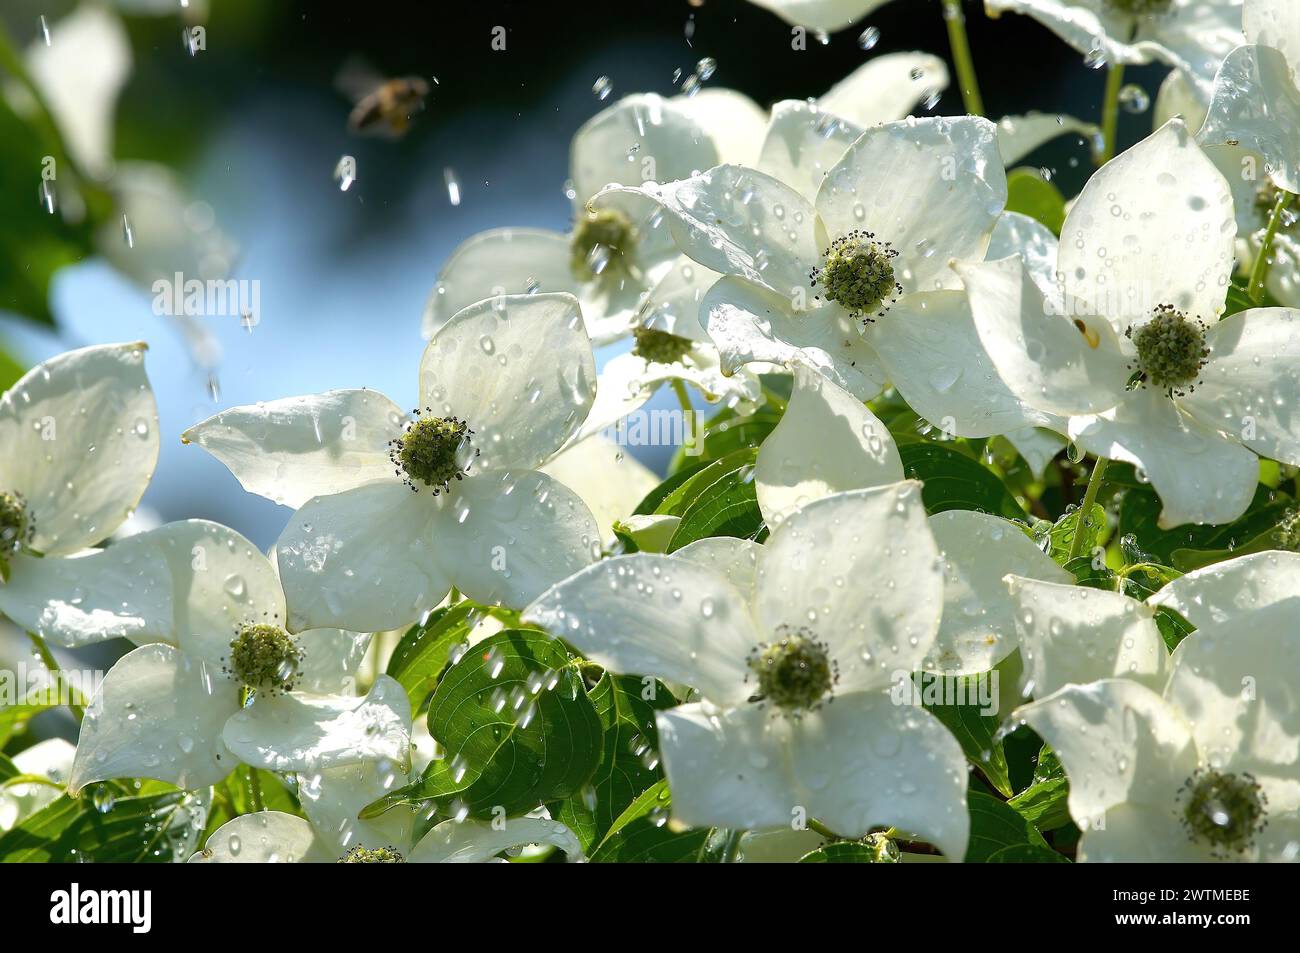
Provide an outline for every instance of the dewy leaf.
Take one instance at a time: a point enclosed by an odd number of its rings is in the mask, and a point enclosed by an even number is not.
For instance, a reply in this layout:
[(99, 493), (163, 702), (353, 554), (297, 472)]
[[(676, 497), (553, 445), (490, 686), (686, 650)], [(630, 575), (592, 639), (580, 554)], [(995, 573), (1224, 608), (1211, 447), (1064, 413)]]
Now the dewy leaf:
[(0, 837), (0, 863), (29, 862), (168, 863), (187, 857), (193, 850), (206, 821), (207, 800), (189, 792), (175, 791), (156, 795), (73, 799), (63, 795), (25, 820), (22, 824)]
[(429, 731), (445, 751), (445, 758), (433, 761), (421, 779), (365, 807), (362, 817), (374, 817), (398, 803), (431, 800), (441, 812), (493, 819), (503, 810), (508, 817), (523, 814), (547, 802), (569, 798), (587, 784), (601, 761), (604, 728), (583, 684), (577, 661), (560, 642), (536, 630), (510, 629), (484, 639), (447, 671), (429, 704)]
[(724, 408), (705, 425), (701, 446), (691, 448), (692, 453), (687, 453), (686, 445), (678, 449), (669, 468), (669, 472), (674, 473), (697, 462), (711, 462), (736, 451), (748, 448), (757, 448), (780, 421), (781, 416), (767, 406), (751, 415), (739, 416), (732, 408)]
[(1021, 213), (1035, 219), (1059, 236), (1066, 214), (1064, 197), (1056, 186), (1042, 178), (1041, 174), (1035, 170), (1027, 168), (1017, 168), (1007, 172), (1008, 199), (1005, 211)]
[(1040, 831), (1051, 830), (1067, 825), (1072, 821), (1067, 806), (1069, 784), (1058, 758), (1049, 746), (1043, 745), (1040, 750), (1031, 785), (1007, 802)]
[(654, 514), (682, 516), (703, 491), (727, 474), (747, 467), (752, 469), (757, 459), (757, 448), (744, 448), (703, 466), (663, 497), (653, 510)]
[[(1063, 515), (1053, 526), (1049, 532), (1050, 544), (1049, 554), (1053, 560), (1064, 566), (1068, 560), (1083, 507), (1078, 507)], [(1095, 502), (1091, 510), (1091, 517), (1084, 522), (1084, 538), (1078, 552), (1091, 558), (1095, 548), (1102, 544), (1107, 535), (1108, 521), (1105, 507)]]
[(711, 831), (705, 828), (676, 831), (670, 822), (671, 795), (666, 780), (662, 780), (645, 791), (618, 817), (589, 859), (593, 862), (640, 862), (673, 863), (698, 861), (705, 853)]
[(940, 443), (913, 439), (897, 439), (899, 451), (907, 477), (923, 481), (922, 496), (927, 512), (931, 514), (957, 509), (976, 510), (1014, 519), (1025, 520), (1026, 514), (1002, 482), (991, 470), (957, 450)]
[(577, 795), (553, 807), (551, 815), (577, 833), (585, 851), (601, 840), (625, 809), (651, 786), (664, 778), (659, 759), (655, 712), (674, 706), (678, 701), (661, 681), (633, 676), (620, 676), (605, 672), (589, 695), (605, 730), (602, 760), (588, 787)]
[(892, 842), (886, 841), (887, 846), (883, 847), (858, 841), (841, 841), (827, 844), (803, 856), (798, 863), (901, 863), (901, 853)]
[(1125, 536), (1132, 533), (1152, 559), (1166, 566), (1175, 565), (1173, 554), (1176, 550), (1192, 549), (1205, 551), (1224, 550), (1236, 553), (1237, 548), (1245, 545), (1276, 526), (1296, 503), (1288, 494), (1262, 486), (1257, 487), (1255, 497), (1244, 515), (1231, 524), (1197, 526), (1190, 523), (1166, 530), (1160, 528), (1157, 523), (1161, 508), (1159, 499), (1152, 487), (1141, 485), (1127, 489), (1120, 506), (1119, 533)]
[[(1002, 742), (997, 737), (1000, 719), (995, 711), (986, 715), (978, 701), (980, 685), (988, 683), (988, 674), (955, 677), (926, 675), (919, 687), (924, 707), (947, 727), (959, 743), (968, 760), (977, 766), (992, 785), (1009, 798), (1013, 792)], [(927, 699), (925, 688), (930, 685), (944, 688), (943, 695), (935, 694), (934, 699)], [(962, 704), (950, 704), (946, 702), (957, 699), (966, 699)], [(996, 710), (996, 692), (991, 705)]]
[(969, 842), (965, 859), (967, 863), (987, 861), (992, 855), (1002, 848), (1015, 845), (1027, 845), (1044, 848), (1048, 846), (1035, 826), (1012, 807), (988, 794), (971, 789), (967, 799), (971, 822)]
[(475, 603), (467, 601), (437, 610), (422, 624), (417, 624), (408, 629), (391, 656), (386, 673), (397, 681), (406, 691), (413, 710), (417, 710), (437, 685), (438, 678), (447, 666), (453, 649), (467, 642), (469, 633), (485, 615), (485, 610)]
[(668, 552), (672, 552), (700, 539), (708, 537), (726, 536), (747, 539), (758, 539), (766, 527), (762, 512), (758, 504), (754, 482), (755, 467), (749, 464), (743, 464), (736, 468), (722, 473), (717, 480), (702, 489), (681, 515), (681, 521), (668, 545)]

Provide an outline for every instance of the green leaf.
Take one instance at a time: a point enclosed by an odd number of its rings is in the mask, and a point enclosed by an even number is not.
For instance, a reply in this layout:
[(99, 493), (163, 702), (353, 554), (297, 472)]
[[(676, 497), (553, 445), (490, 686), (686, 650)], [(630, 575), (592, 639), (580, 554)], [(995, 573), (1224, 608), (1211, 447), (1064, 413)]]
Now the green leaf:
[(907, 477), (924, 481), (922, 496), (928, 513), (933, 514), (956, 509), (981, 511), (1013, 519), (1024, 519), (1026, 514), (998, 477), (984, 465), (957, 450), (940, 443), (908, 439), (898, 440), (898, 447)]
[(485, 615), (485, 609), (469, 600), (443, 608), (432, 613), (424, 623), (413, 626), (406, 632), (391, 656), (386, 672), (406, 690), (413, 709), (417, 710), (435, 688), (439, 677), (447, 666), (452, 649), (467, 642), (469, 633)]
[[(1008, 797), (1013, 793), (1002, 743), (996, 736), (1001, 721), (996, 714), (984, 714), (978, 701), (981, 679), (987, 679), (987, 675), (977, 675), (954, 677), (927, 674), (917, 689), (921, 691), (924, 708), (942, 722), (959, 742), (966, 757), (977, 766), (995, 788)], [(933, 701), (926, 701), (924, 689), (929, 686), (943, 687), (943, 694)], [(977, 700), (960, 704), (947, 704), (944, 700), (961, 698)]]
[(123, 797), (101, 802), (98, 809), (90, 798), (73, 799), (64, 794), (0, 838), (0, 863), (34, 862), (169, 863), (182, 858), (194, 847), (197, 833), (203, 829), (206, 810), (204, 802), (189, 792), (175, 791), (162, 794)]
[(17, 776), (21, 773), (12, 760), (12, 759), (0, 752), (0, 783)]
[[(1188, 524), (1169, 529), (1159, 528), (1158, 522), (1161, 506), (1157, 495), (1151, 487), (1143, 485), (1129, 488), (1124, 494), (1120, 509), (1120, 534), (1133, 534), (1153, 561), (1168, 566), (1178, 566), (1173, 555), (1176, 550), (1223, 550), (1233, 552), (1276, 526), (1296, 503), (1290, 496), (1264, 486), (1257, 487), (1256, 494), (1245, 514), (1231, 524), (1199, 526)], [(1188, 565), (1185, 553), (1183, 564)]]
[(659, 512), (658, 508), (672, 493), (685, 484), (715, 461), (700, 461), (693, 463), (685, 468), (670, 475), (654, 489), (647, 494), (633, 511), (633, 515), (651, 515)]
[(399, 803), (431, 800), (445, 815), (464, 809), (474, 817), (492, 818), (496, 808), (511, 816), (521, 815), (547, 802), (567, 799), (587, 784), (601, 761), (604, 728), (585, 690), (577, 661), (560, 642), (536, 630), (510, 629), (484, 639), (447, 671), (430, 702), (428, 717), (429, 730), (447, 755), (431, 763), (421, 779), (384, 797), (363, 809), (362, 817), (373, 817)]
[(1069, 784), (1056, 753), (1046, 744), (1040, 749), (1031, 785), (1007, 802), (1040, 831), (1052, 830), (1068, 825), (1071, 821), (1068, 806)]
[(970, 789), (967, 799), (971, 821), (969, 841), (965, 861), (969, 863), (986, 861), (1001, 848), (1016, 845), (1027, 845), (1044, 848), (1048, 846), (1037, 829), (1014, 808), (990, 795)]
[(892, 842), (887, 842), (892, 849), (864, 843), (860, 841), (844, 841), (829, 843), (803, 856), (798, 863), (901, 863), (901, 854)]
[(702, 492), (727, 474), (755, 464), (758, 450), (746, 447), (718, 460), (710, 462), (695, 470), (688, 479), (684, 480), (663, 497), (653, 510), (654, 514), (682, 516)]
[(42, 702), (32, 702), (0, 707), (0, 747), (6, 745), (10, 739), (24, 731), (28, 723), (33, 717), (58, 706), (52, 703)]
[[(1065, 565), (1069, 558), (1069, 553), (1073, 544), (1083, 507), (1079, 507), (1061, 516), (1052, 527), (1049, 534), (1050, 542), (1049, 556), (1060, 565)], [(1108, 520), (1105, 508), (1101, 504), (1093, 503), (1091, 517), (1084, 522), (1083, 538), (1078, 553), (1091, 559), (1095, 548), (1102, 544), (1108, 533)]]
[(1072, 863), (1067, 857), (1047, 847), (1041, 847), (1027, 844), (1004, 847), (996, 851), (987, 858), (987, 863)]
[(677, 705), (677, 700), (662, 682), (605, 672), (588, 695), (604, 728), (603, 757), (587, 789), (558, 805), (551, 815), (576, 832), (586, 851), (603, 838), (624, 810), (649, 788), (664, 777), (658, 761), (658, 743), (655, 712)]
[(698, 447), (690, 448), (696, 453), (687, 453), (687, 446), (679, 447), (667, 472), (674, 473), (697, 462), (710, 462), (742, 449), (758, 447), (780, 421), (782, 414), (766, 406), (747, 416), (738, 415), (733, 408), (725, 408), (707, 423)]
[(756, 495), (753, 464), (743, 463), (733, 469), (721, 473), (715, 481), (704, 487), (684, 511), (666, 550), (670, 553), (700, 539), (720, 536), (755, 539), (761, 536), (766, 526)]
[(1038, 221), (1059, 236), (1066, 214), (1064, 195), (1054, 185), (1043, 179), (1039, 171), (1028, 168), (1017, 168), (1007, 172), (1008, 198), (1006, 210), (1024, 214)]
[(643, 792), (618, 818), (590, 857), (594, 863), (633, 862), (675, 863), (699, 861), (705, 853), (710, 835), (710, 829), (674, 830), (670, 822), (671, 795), (666, 781), (662, 780)]

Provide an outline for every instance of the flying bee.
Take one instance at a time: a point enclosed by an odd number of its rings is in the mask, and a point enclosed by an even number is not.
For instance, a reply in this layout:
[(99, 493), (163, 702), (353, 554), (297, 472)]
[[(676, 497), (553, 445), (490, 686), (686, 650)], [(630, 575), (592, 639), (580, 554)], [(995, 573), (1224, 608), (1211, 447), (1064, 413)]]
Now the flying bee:
[(394, 139), (403, 137), (408, 130), (415, 114), (423, 110), (425, 97), (429, 94), (429, 84), (419, 76), (408, 76), (389, 79), (359, 100), (350, 113), (348, 122), (349, 130), (357, 134), (378, 135)]
[(430, 88), (429, 84), (424, 78), (414, 75), (386, 78), (362, 59), (353, 56), (342, 68), (336, 80), (336, 86), (354, 102), (348, 121), (349, 131), (355, 134), (380, 136), (391, 139), (399, 139), (408, 132), (415, 115), (423, 110)]

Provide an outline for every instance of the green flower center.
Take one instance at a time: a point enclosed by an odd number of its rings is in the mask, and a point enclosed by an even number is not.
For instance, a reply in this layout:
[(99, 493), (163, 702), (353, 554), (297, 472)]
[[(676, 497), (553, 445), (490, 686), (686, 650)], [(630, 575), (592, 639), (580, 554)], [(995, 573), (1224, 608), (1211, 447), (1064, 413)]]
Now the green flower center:
[(758, 680), (758, 694), (750, 700), (770, 702), (785, 711), (797, 714), (817, 708), (838, 679), (837, 666), (831, 659), (825, 644), (814, 640), (802, 631), (782, 635), (778, 642), (759, 644), (751, 654), (747, 664)]
[(1159, 15), (1167, 13), (1173, 8), (1173, 0), (1106, 0), (1107, 7), (1114, 11), (1137, 16)]
[(1192, 388), (1209, 356), (1204, 326), (1198, 321), (1192, 321), (1168, 304), (1157, 307), (1151, 320), (1136, 329), (1130, 328), (1127, 333), (1137, 349), (1136, 372), (1140, 381), (1171, 393), (1181, 395)]
[(360, 845), (351, 848), (343, 857), (339, 859), (337, 863), (406, 863), (405, 857), (393, 847), (368, 848)]
[(410, 424), (402, 437), (390, 441), (390, 458), (401, 476), (404, 472), (406, 485), (418, 492), (417, 481), (431, 488), (435, 496), (449, 489), (450, 481), (463, 479), (473, 458), (479, 452), (470, 445), (473, 432), (465, 422), (453, 417), (424, 416)]
[(633, 333), (635, 344), (632, 352), (650, 362), (667, 364), (680, 362), (691, 350), (693, 342), (686, 338), (653, 328), (638, 326)]
[(285, 630), (275, 625), (259, 623), (241, 625), (236, 638), (230, 642), (231, 651), (225, 671), (251, 690), (273, 695), (291, 691), (301, 675), (302, 650)]
[(1300, 509), (1292, 509), (1286, 512), (1275, 533), (1275, 539), (1278, 548), (1285, 551), (1300, 553)]
[(825, 264), (810, 274), (812, 284), (823, 288), (819, 298), (838, 303), (849, 311), (852, 317), (864, 316), (868, 322), (874, 314), (887, 310), (886, 301), (902, 293), (901, 285), (896, 281), (892, 261), (899, 254), (887, 243), (876, 240), (873, 233), (855, 230), (834, 240), (825, 253)]
[(1182, 821), (1189, 837), (1195, 842), (1210, 847), (1216, 856), (1224, 857), (1244, 851), (1253, 844), (1254, 836), (1262, 830), (1267, 820), (1265, 810), (1268, 800), (1252, 775), (1225, 773), (1203, 768), (1186, 781), (1182, 790), (1184, 795)]
[(34, 531), (34, 526), (30, 518), (24, 497), (15, 491), (0, 491), (0, 558), (16, 553), (25, 543), (29, 542)]
[(571, 240), (571, 271), (577, 280), (586, 281), (604, 276), (611, 277), (626, 271), (628, 258), (636, 243), (635, 229), (626, 215), (616, 209), (601, 208), (585, 212), (575, 223)]

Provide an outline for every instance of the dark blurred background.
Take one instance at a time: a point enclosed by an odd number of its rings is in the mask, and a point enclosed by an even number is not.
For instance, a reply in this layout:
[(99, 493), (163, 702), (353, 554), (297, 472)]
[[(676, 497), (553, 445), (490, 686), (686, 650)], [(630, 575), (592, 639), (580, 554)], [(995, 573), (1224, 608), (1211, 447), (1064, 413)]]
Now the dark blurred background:
[[(164, 520), (201, 516), (227, 523), (265, 547), (275, 540), (290, 512), (242, 491), (224, 467), (177, 437), (186, 426), (228, 406), (340, 387), (376, 387), (406, 406), (415, 399), (421, 309), (441, 264), (457, 243), (479, 230), (507, 224), (567, 228), (568, 139), (581, 123), (623, 94), (645, 91), (674, 95), (673, 72), (689, 75), (703, 56), (718, 62), (705, 86), (737, 88), (765, 107), (778, 99), (816, 97), (870, 56), (919, 49), (950, 59), (939, 0), (897, 0), (823, 44), (810, 36), (806, 51), (792, 51), (789, 24), (743, 0), (561, 0), (389, 3), (342, 3), (218, 0), (183, 11), (179, 0), (122, 0), (110, 7), (125, 19), (134, 63), (117, 109), (115, 158), (156, 160), (176, 168), (192, 197), (210, 205), (218, 224), (241, 248), (232, 276), (260, 281), (261, 321), (250, 333), (234, 318), (206, 318), (223, 351), (216, 397), (181, 339), (151, 311), (151, 295), (94, 256), (58, 272), (49, 292), (56, 330), (0, 312), (0, 342), (25, 365), (83, 344), (144, 338), (152, 344), (147, 366), (160, 403), (163, 449), (155, 483), (143, 502)], [(987, 20), (979, 2), (967, 2), (968, 28), (989, 116), (1041, 110), (1097, 121), (1104, 76), (1035, 21), (1017, 15)], [(341, 68), (349, 61), (363, 61), (381, 75), (422, 75), (432, 86), (426, 109), (401, 142), (356, 138), (346, 130), (351, 101), (336, 86)], [(37, 40), (41, 15), (52, 28), (76, 5), (45, 0), (5, 0), (0, 18), (18, 50)], [(1028, 163), (1049, 170), (1066, 195), (1075, 194), (1089, 171), (1088, 149), (1076, 135), (1039, 149)], [(206, 48), (192, 56), (181, 43), (182, 15), (206, 29)], [(1121, 146), (1150, 130), (1151, 113), (1122, 115)], [(356, 156), (359, 178), (346, 192), (332, 178), (342, 154)], [(1150, 67), (1127, 74), (1153, 96), (1163, 70)], [(963, 112), (955, 83), (931, 111), (937, 115)], [(879, 31), (879, 44), (864, 52), (858, 38), (868, 25)], [(601, 75), (612, 81), (613, 93), (604, 103), (591, 90)], [(492, 29), (506, 27), (506, 50), (491, 49)], [(450, 202), (446, 176), (459, 181), (460, 205)], [(31, 190), (32, 182), (5, 182), (3, 189)]]

